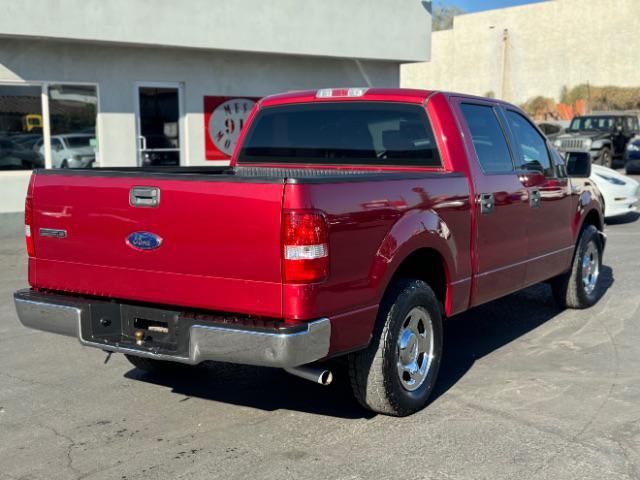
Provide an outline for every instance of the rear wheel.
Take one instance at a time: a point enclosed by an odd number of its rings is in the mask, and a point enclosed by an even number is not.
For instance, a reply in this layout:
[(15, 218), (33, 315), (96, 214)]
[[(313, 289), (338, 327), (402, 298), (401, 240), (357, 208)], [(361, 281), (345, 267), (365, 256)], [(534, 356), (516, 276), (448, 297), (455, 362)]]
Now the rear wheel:
[(583, 230), (576, 249), (570, 271), (563, 275), (556, 278), (552, 281), (552, 289), (554, 297), (561, 308), (571, 308), (580, 309), (587, 308), (595, 304), (599, 298), (602, 266), (602, 245), (598, 231), (593, 225), (588, 225)]
[(390, 288), (381, 304), (373, 338), (367, 349), (349, 355), (348, 361), (351, 384), (355, 397), (366, 408), (379, 413), (397, 416), (405, 416), (424, 408), (433, 389), (440, 365), (443, 345), (442, 332), (442, 321), (440, 305), (433, 291), (424, 281), (412, 279), (402, 279), (395, 282)]

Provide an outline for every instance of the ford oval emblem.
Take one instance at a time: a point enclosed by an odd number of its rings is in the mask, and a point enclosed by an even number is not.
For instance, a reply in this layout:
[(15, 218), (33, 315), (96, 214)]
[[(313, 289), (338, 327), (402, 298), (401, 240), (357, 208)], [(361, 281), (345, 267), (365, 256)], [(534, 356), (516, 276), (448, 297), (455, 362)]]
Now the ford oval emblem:
[(161, 246), (162, 242), (162, 238), (155, 234), (148, 232), (132, 232), (127, 238), (126, 242), (130, 247), (141, 250), (152, 250), (157, 248)]

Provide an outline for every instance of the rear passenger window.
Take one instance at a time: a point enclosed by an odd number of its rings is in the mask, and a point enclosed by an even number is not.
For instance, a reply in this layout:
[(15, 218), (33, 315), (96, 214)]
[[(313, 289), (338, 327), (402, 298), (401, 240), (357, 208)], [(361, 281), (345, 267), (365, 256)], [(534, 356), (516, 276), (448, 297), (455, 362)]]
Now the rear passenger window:
[(517, 165), (518, 168), (529, 171), (538, 171), (542, 173), (547, 177), (554, 177), (555, 173), (551, 163), (545, 139), (531, 124), (523, 115), (508, 109), (507, 114), (509, 124), (515, 136), (520, 148)]
[(513, 171), (513, 165), (508, 145), (502, 128), (498, 120), (495, 110), (490, 106), (471, 104), (461, 104), (462, 112), (471, 134), (474, 147), (482, 169), (486, 173), (501, 173)]

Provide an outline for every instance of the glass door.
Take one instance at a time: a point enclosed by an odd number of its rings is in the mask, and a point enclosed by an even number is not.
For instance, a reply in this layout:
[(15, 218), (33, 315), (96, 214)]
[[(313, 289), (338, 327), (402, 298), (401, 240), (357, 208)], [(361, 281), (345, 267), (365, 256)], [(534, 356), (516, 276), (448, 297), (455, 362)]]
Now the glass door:
[(182, 116), (181, 107), (181, 89), (179, 84), (146, 84), (137, 86), (137, 122), (138, 126), (137, 149), (138, 162), (139, 166), (180, 166), (181, 152), (181, 141), (180, 120)]

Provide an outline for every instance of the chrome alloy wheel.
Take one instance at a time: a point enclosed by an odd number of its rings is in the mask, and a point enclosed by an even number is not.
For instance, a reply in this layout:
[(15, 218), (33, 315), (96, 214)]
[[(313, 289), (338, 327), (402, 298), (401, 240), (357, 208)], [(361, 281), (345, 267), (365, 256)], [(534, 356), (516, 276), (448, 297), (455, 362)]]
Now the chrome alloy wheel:
[(595, 289), (598, 281), (600, 264), (599, 263), (599, 251), (596, 245), (592, 242), (590, 242), (582, 258), (581, 265), (581, 273), (582, 283), (585, 293), (589, 296)]
[(422, 385), (427, 377), (433, 360), (434, 344), (434, 335), (432, 322), (427, 311), (421, 307), (414, 307), (404, 319), (397, 344), (397, 370), (401, 384), (408, 391), (414, 391)]

